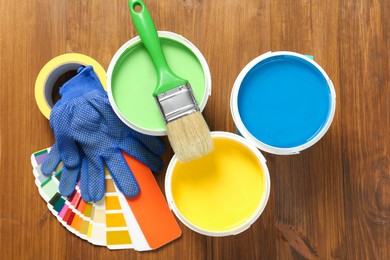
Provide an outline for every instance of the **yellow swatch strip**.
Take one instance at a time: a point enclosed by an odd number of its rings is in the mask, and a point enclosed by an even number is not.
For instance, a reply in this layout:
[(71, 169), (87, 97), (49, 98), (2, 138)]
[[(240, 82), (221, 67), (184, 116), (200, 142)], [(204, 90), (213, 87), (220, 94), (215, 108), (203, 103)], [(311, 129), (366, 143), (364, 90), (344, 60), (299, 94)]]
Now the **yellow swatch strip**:
[(107, 247), (111, 249), (115, 249), (132, 248), (132, 242), (129, 231), (119, 200), (114, 183), (110, 175), (107, 175), (108, 171), (106, 171), (106, 192), (105, 196), (106, 212), (106, 225), (107, 229), (106, 231)]

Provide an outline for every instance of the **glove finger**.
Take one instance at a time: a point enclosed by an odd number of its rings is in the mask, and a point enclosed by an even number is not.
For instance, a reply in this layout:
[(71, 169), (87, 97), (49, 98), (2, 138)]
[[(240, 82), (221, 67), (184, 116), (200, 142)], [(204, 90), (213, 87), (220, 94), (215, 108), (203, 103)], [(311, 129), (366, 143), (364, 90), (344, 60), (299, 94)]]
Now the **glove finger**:
[(66, 167), (71, 168), (79, 168), (79, 167), (81, 163), (81, 157), (80, 152), (74, 140), (69, 137), (65, 135), (59, 135), (61, 136), (56, 136), (57, 146), (58, 144), (58, 149), (61, 159)]
[(41, 171), (44, 175), (48, 175), (52, 174), (55, 169), (61, 160), (57, 145), (56, 142), (51, 149), (49, 153), (46, 157), (41, 166)]
[(150, 168), (151, 170), (156, 172), (161, 170), (163, 166), (162, 160), (159, 156), (147, 149), (137, 140), (133, 138), (127, 138), (126, 140), (122, 142), (119, 148), (136, 159), (140, 161)]
[(103, 161), (99, 158), (94, 160), (90, 160), (92, 159), (87, 157), (88, 161), (87, 183), (86, 183), (90, 201), (95, 201), (93, 202), (99, 201), (103, 198), (105, 190), (105, 179), (104, 166)]
[(80, 171), (80, 190), (82, 199), (87, 202), (92, 202), (92, 200), (90, 197), (88, 190), (88, 162), (86, 158), (87, 157), (83, 157)]
[(74, 111), (74, 106), (70, 106), (66, 104), (58, 105), (58, 101), (54, 106), (50, 114), (50, 125), (54, 133), (60, 157), (66, 167), (71, 168), (75, 168), (80, 166), (81, 161), (81, 157), (79, 154), (79, 150), (75, 142), (71, 137), (72, 133), (71, 128), (73, 119)]
[(105, 162), (112, 177), (115, 183), (118, 188), (125, 196), (129, 197), (133, 197), (139, 195), (139, 186), (136, 180), (133, 175), (131, 170), (127, 164), (120, 151), (118, 150), (117, 152), (106, 158), (105, 157)]
[(163, 143), (158, 137), (146, 135), (140, 133), (129, 128), (128, 128), (129, 133), (134, 139), (134, 137), (139, 140), (140, 143), (142, 144), (152, 152), (159, 156), (160, 156), (164, 153), (165, 149), (165, 147)]
[(74, 191), (76, 186), (77, 180), (79, 174), (80, 168), (75, 168), (69, 169), (65, 166), (62, 171), (60, 180), (59, 185), (59, 192), (64, 196), (70, 196)]

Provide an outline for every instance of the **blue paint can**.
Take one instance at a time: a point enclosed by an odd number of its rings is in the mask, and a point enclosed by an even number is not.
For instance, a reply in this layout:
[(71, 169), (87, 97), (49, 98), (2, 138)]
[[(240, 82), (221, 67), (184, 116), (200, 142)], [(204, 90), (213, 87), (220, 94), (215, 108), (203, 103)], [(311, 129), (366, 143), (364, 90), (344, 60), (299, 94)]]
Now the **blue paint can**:
[(260, 149), (269, 153), (286, 155), (295, 154), (313, 145), (321, 139), (330, 127), (335, 113), (336, 101), (336, 95), (332, 82), (324, 70), (313, 60), (301, 54), (282, 51), (284, 52), (270, 52), (257, 57), (244, 67), (238, 76), (233, 87), (231, 97), (231, 111), (238, 130), (244, 137), (252, 142)]

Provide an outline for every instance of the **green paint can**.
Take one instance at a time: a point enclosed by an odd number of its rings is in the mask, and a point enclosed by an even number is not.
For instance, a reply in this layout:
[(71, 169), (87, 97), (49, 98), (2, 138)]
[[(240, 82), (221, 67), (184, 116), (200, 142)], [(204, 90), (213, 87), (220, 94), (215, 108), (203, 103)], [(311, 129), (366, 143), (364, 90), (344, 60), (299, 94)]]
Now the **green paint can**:
[[(110, 63), (107, 74), (107, 90), (110, 102), (116, 114), (126, 125), (139, 132), (150, 135), (159, 136), (166, 135), (166, 126), (153, 96), (153, 92), (156, 86), (157, 80), (157, 76), (152, 62), (139, 36), (137, 36), (124, 44), (115, 54)], [(158, 34), (160, 39), (161, 45), (169, 65), (176, 74), (184, 78), (188, 79), (192, 87), (196, 99), (202, 112), (206, 105), (208, 98), (211, 94), (211, 77), (209, 68), (205, 59), (201, 53), (191, 42), (180, 35), (170, 32), (159, 31)]]

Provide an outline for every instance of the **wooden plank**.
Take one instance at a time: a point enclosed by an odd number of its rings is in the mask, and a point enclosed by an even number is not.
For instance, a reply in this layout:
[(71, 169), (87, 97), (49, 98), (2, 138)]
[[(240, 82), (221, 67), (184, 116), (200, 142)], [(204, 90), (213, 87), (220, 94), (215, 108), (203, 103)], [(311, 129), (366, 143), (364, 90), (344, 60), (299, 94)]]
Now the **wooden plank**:
[[(4, 0), (0, 2), (0, 114), (1, 118), (0, 161), (3, 172), (0, 176), (0, 196), (2, 200), (0, 208), (0, 237), (3, 259), (61, 259), (65, 258), (128, 259), (390, 259), (390, 82), (390, 17), (390, 2), (385, 0), (327, 1), (303, 0), (291, 1), (279, 0), (251, 1), (217, 0), (213, 1), (191, 0), (158, 1), (144, 0), (159, 30), (173, 31), (184, 36), (196, 45), (208, 61), (212, 75), (213, 91), (203, 115), (213, 130), (236, 132), (230, 112), (230, 92), (237, 75), (250, 60), (267, 51), (287, 50), (313, 55), (315, 60), (325, 69), (334, 83), (337, 95), (337, 108), (333, 124), (322, 140), (297, 156), (280, 156), (265, 154), (271, 177), (271, 196), (263, 214), (250, 229), (239, 235), (222, 238), (212, 238), (197, 234), (179, 222), (183, 233), (181, 238), (153, 252), (138, 253), (132, 250), (111, 251), (103, 247), (94, 246), (70, 233), (52, 216), (39, 196), (33, 181), (29, 159), (30, 153), (53, 144), (54, 138), (47, 120), (40, 113), (34, 99), (35, 80), (42, 66), (53, 57), (68, 52), (78, 52), (91, 56), (107, 68), (112, 56), (122, 44), (137, 35), (131, 20), (126, 1), (78, 1), (72, 0), (19, 2), (16, 8), (14, 1)], [(163, 157), (165, 169), (155, 176), (163, 191), (165, 170), (173, 154), (167, 139), (162, 138), (168, 148)]]
[(389, 259), (390, 231), (389, 221), (390, 213), (390, 199), (389, 195), (390, 185), (390, 85), (389, 49), (390, 45), (389, 31), (390, 19), (389, 15), (390, 7), (388, 1), (375, 1), (341, 1), (340, 6), (341, 11), (340, 16), (341, 28), (339, 32), (340, 36), (340, 73), (343, 84), (340, 90), (342, 101), (342, 110), (343, 166), (344, 170), (346, 231), (345, 238), (345, 255), (353, 259)]
[[(36, 78), (41, 68), (52, 58), (65, 52), (65, 29), (66, 15), (63, 11), (66, 3), (62, 1), (26, 1), (15, 4), (15, 2), (6, 0), (0, 2), (1, 21), (0, 26), (0, 80), (1, 84), (0, 93), (1, 98), (0, 107), (1, 128), (0, 155), (0, 163), (3, 172), (0, 176), (1, 193), (0, 220), (0, 239), (2, 256), (9, 259), (43, 258), (48, 256), (59, 257), (64, 250), (60, 243), (52, 243), (53, 236), (63, 237), (69, 234), (51, 215), (43, 201), (38, 194), (33, 178), (31, 165), (29, 159), (32, 152), (53, 143), (54, 139), (50, 129), (48, 121), (39, 111), (34, 98), (34, 87)], [(59, 246), (57, 250), (53, 253), (53, 245)]]
[[(343, 181), (341, 157), (342, 153), (341, 126), (341, 110), (337, 107), (333, 124), (324, 138), (312, 147), (295, 156), (281, 156), (267, 155), (267, 159), (272, 162), (272, 168), (270, 169), (275, 177), (274, 185), (275, 199), (275, 225), (278, 235), (276, 240), (277, 254), (278, 259), (310, 258), (328, 259), (339, 256), (338, 251), (343, 244), (342, 240), (344, 219), (343, 204)], [(327, 71), (335, 85), (336, 93), (339, 91), (338, 46), (337, 30), (338, 26), (338, 4), (334, 1), (271, 1), (271, 41), (272, 50), (287, 50), (305, 54), (313, 55), (315, 60)]]
[[(204, 114), (212, 130), (237, 132), (230, 111), (230, 94), (236, 77), (246, 64), (259, 55), (270, 50), (270, 1), (224, 1), (223, 3), (216, 1), (201, 1), (198, 5), (194, 5), (195, 21), (202, 21), (198, 27), (196, 37), (200, 39), (199, 44), (204, 53), (209, 64), (212, 76), (213, 88), (212, 95), (209, 100)], [(246, 231), (238, 235), (222, 238), (208, 238), (208, 245), (211, 249), (208, 253), (208, 259), (273, 259), (277, 256), (274, 242), (275, 234), (274, 222), (273, 185), (269, 202), (262, 216)], [(207, 28), (207, 30), (199, 30), (199, 28)], [(271, 171), (271, 184), (273, 180)]]

